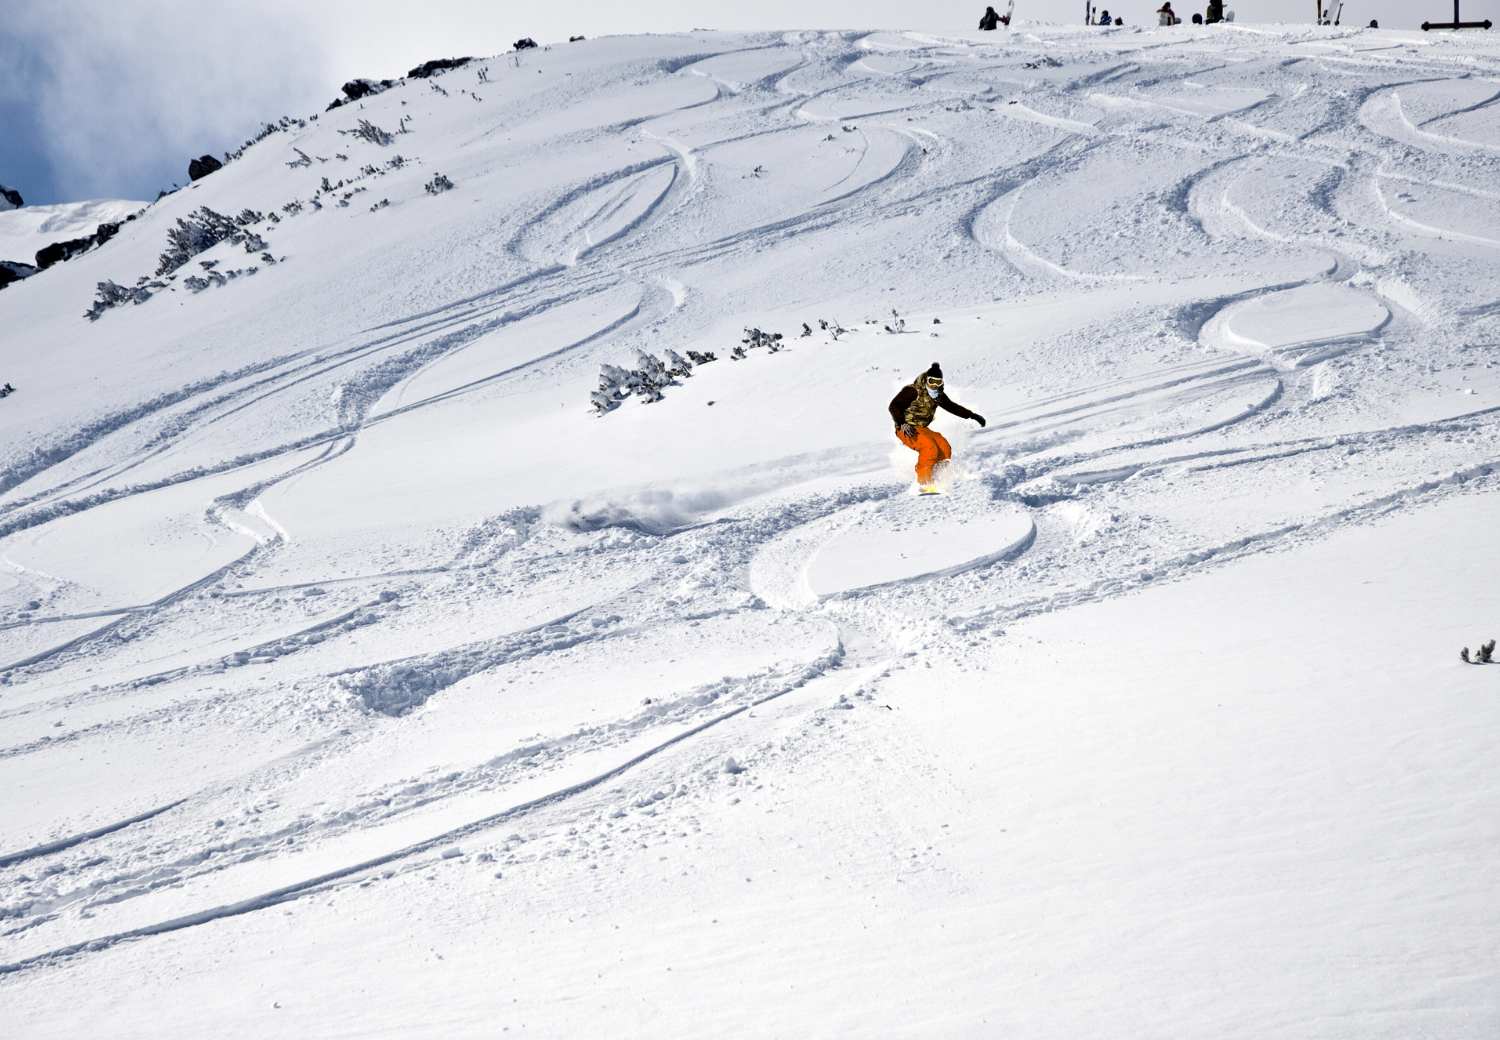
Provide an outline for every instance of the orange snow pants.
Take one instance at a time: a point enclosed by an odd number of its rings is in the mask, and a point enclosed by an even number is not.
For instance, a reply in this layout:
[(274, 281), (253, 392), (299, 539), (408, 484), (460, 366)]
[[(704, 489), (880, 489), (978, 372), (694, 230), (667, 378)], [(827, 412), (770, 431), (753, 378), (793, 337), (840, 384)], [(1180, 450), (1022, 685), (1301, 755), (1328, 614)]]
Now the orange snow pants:
[(918, 453), (915, 470), (918, 482), (925, 485), (932, 482), (934, 466), (947, 461), (952, 458), (952, 449), (947, 439), (943, 435), (925, 427), (917, 427), (914, 435), (908, 436), (898, 428), (895, 433), (901, 442)]

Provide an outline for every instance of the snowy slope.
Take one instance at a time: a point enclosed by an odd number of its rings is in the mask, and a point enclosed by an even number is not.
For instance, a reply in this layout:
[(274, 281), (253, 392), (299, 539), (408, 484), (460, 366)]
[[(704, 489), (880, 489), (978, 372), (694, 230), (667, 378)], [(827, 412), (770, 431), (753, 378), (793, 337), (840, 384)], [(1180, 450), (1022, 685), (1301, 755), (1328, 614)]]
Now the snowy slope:
[[(266, 138), (219, 172), (153, 205), (106, 246), (0, 294), (0, 487), (0, 997), (24, 1036), (596, 1035), (855, 1035), (1492, 1037), (1500, 1027), (1500, 786), (1491, 767), (1500, 721), (1496, 672), (1459, 664), (1457, 647), (1500, 635), (1492, 528), (1500, 498), (1500, 46), (1490, 38), (1245, 26), (1162, 32), (1045, 28), (959, 37), (900, 31), (616, 37), (495, 58), (358, 102)], [(918, 499), (885, 402), (934, 360), (987, 427), (939, 417), (958, 454), (944, 497)], [(601, 366), (669, 350), (718, 353), (656, 401), (589, 413)], [(220, 244), (156, 278), (169, 229), (203, 206), (244, 221), (264, 243)], [(729, 358), (746, 325), (785, 333), (786, 350)], [(152, 294), (84, 320), (104, 280)], [(391, 133), (388, 145), (353, 135), (361, 119)]]
[(145, 207), (146, 203), (116, 200), (92, 200), (83, 202), (5, 209), (0, 214), (0, 259), (34, 264), (36, 252), (48, 244), (92, 235), (101, 223), (119, 222)]

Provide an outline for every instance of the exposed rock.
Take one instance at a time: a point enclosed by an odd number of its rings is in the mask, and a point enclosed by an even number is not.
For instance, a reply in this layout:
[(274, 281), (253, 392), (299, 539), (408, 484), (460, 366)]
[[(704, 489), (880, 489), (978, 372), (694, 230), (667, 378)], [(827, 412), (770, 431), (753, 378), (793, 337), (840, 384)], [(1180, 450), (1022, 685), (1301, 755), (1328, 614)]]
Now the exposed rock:
[(381, 80), (375, 80), (367, 78), (358, 78), (345, 83), (341, 88), (345, 96), (336, 99), (328, 105), (325, 111), (330, 111), (353, 101), (380, 93), (396, 85), (396, 81), (387, 79)]
[(20, 208), (24, 205), (24, 201), (19, 191), (0, 184), (0, 210)]
[[(44, 270), (57, 263), (69, 260), (107, 242), (118, 233), (121, 224), (107, 222), (99, 225), (92, 235), (53, 243), (36, 252), (36, 270)], [(127, 220), (135, 218), (133, 214)]]
[(223, 163), (213, 156), (207, 154), (189, 162), (188, 173), (190, 181), (196, 181), (222, 168)]
[(39, 270), (44, 270), (58, 263), (69, 260), (91, 248), (94, 244), (91, 237), (87, 237), (50, 243), (35, 254), (36, 265)]
[(464, 66), (475, 60), (472, 56), (467, 57), (430, 60), (410, 70), (407, 74), (407, 78), (427, 78), (437, 73)]
[(517, 51), (528, 49), (533, 49), (538, 46), (534, 39), (528, 37), (524, 37), (513, 43), (513, 49)]
[(13, 283), (35, 274), (38, 269), (32, 265), (15, 261), (0, 261), (0, 290)]

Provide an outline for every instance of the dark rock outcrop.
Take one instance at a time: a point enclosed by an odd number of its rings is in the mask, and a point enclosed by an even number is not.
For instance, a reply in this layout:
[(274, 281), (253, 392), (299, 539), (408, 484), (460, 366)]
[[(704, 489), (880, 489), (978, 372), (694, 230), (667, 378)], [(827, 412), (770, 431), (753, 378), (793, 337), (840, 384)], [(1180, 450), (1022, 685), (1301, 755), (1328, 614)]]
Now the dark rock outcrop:
[(345, 83), (341, 88), (345, 96), (336, 99), (328, 105), (325, 111), (330, 111), (356, 100), (383, 92), (396, 85), (396, 81), (387, 79), (381, 80), (375, 80), (367, 78), (358, 78)]
[(517, 51), (528, 49), (533, 49), (538, 46), (534, 39), (527, 36), (516, 41), (513, 45), (513, 49)]
[[(37, 252), (35, 256), (37, 270), (44, 270), (57, 263), (69, 260), (107, 242), (117, 234), (120, 227), (119, 223), (107, 222), (98, 225), (93, 235), (51, 243)], [(133, 215), (126, 220), (134, 219)]]
[(32, 265), (15, 261), (0, 261), (0, 290), (13, 283), (35, 274), (38, 269)]
[(196, 181), (222, 168), (223, 163), (212, 155), (206, 154), (189, 162), (188, 173), (190, 181)]
[(24, 205), (24, 201), (19, 191), (0, 184), (0, 198), (9, 203), (9, 208), (20, 208)]
[(472, 56), (466, 57), (430, 60), (408, 71), (407, 78), (427, 78), (437, 73), (464, 66), (475, 60)]
[(67, 261), (91, 249), (95, 244), (93, 238), (89, 236), (80, 238), (54, 242), (44, 247), (35, 254), (36, 265), (39, 270), (44, 270), (58, 263)]

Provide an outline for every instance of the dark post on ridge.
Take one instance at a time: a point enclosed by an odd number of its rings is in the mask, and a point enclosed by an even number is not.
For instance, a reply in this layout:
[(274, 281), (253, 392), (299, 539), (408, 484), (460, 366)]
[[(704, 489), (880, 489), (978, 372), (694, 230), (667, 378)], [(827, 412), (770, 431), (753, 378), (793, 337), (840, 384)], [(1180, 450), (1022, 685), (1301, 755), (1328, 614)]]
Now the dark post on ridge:
[(1454, 14), (1452, 23), (1442, 23), (1424, 22), (1421, 27), (1424, 32), (1434, 29), (1459, 29), (1476, 28), (1488, 30), (1492, 28), (1492, 20), (1486, 19), (1481, 22), (1465, 22), (1461, 20), (1460, 7), (1460, 0), (1454, 0)]

